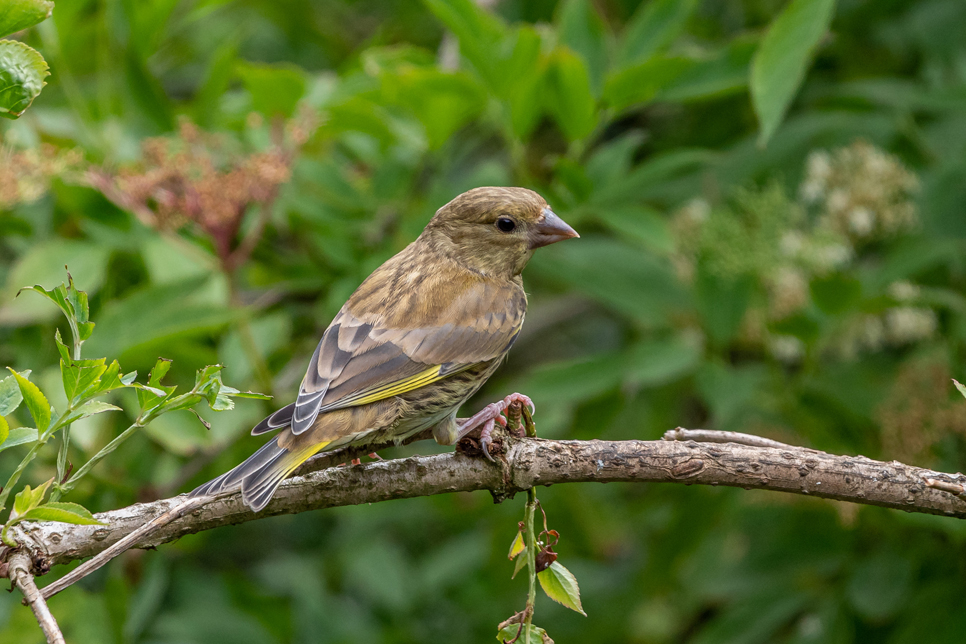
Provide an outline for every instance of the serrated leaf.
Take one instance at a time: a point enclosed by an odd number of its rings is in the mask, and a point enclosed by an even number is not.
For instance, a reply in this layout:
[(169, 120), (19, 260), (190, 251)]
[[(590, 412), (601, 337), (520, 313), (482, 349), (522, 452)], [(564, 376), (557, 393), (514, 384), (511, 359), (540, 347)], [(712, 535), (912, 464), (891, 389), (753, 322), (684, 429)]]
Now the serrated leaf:
[(765, 145), (777, 129), (803, 80), (817, 47), (828, 30), (835, 8), (835, 0), (792, 0), (771, 24), (754, 57), (751, 70), (751, 92), (753, 105), (760, 124), (759, 145)]
[(101, 377), (107, 370), (105, 358), (94, 360), (78, 360), (68, 364), (61, 362), (62, 377), (66, 398), (70, 401), (90, 388), (94, 387), (98, 384)]
[(17, 296), (26, 291), (33, 291), (42, 295), (57, 305), (68, 318), (73, 318), (73, 310), (67, 298), (67, 293), (66, 288), (62, 283), (53, 289), (48, 290), (38, 283), (32, 286), (25, 286), (18, 291)]
[(247, 391), (243, 392), (242, 391), (238, 391), (230, 395), (236, 398), (241, 398), (261, 400), (272, 400), (273, 396), (260, 393), (256, 392)]
[(54, 4), (51, 0), (5, 0), (0, 7), (0, 37), (9, 35), (40, 23), (50, 17)]
[(59, 329), (55, 329), (55, 344), (61, 357), (62, 363), (70, 364), (72, 361), (72, 357), (69, 349), (63, 341)]
[(12, 375), (0, 380), (0, 416), (6, 416), (14, 412), (19, 406), (23, 399), (19, 386), (15, 377)]
[(515, 538), (512, 543), (507, 557), (512, 560), (518, 555), (522, 553), (526, 548), (522, 532), (518, 531)]
[(15, 496), (13, 508), (11, 512), (11, 519), (15, 519), (22, 516), (42, 503), (44, 497), (49, 487), (53, 481), (53, 477), (33, 490), (28, 484)]
[(18, 41), (0, 40), (0, 116), (7, 118), (16, 119), (29, 107), (46, 83), (44, 79), (49, 75), (48, 65), (39, 52)]
[(49, 427), (51, 418), (51, 407), (46, 398), (37, 386), (18, 373), (10, 369), (16, 379), (21, 393), (30, 413), (37, 425), (39, 431), (42, 433)]
[(31, 509), (21, 516), (18, 520), (49, 521), (53, 521), (78, 525), (107, 525), (93, 518), (92, 514), (82, 506), (75, 503), (65, 502), (50, 502), (44, 505)]
[(149, 385), (159, 388), (161, 387), (160, 382), (171, 367), (172, 362), (170, 359), (162, 358), (158, 358), (154, 367), (149, 373)]
[(0, 416), (0, 449), (3, 449), (3, 444), (9, 436), (10, 430), (9, 425), (3, 416)]
[(34, 428), (20, 427), (22, 428), (15, 428), (10, 430), (6, 440), (0, 444), (0, 451), (4, 450), (24, 444), (36, 442), (39, 436), (38, 430)]
[(70, 272), (68, 272), (68, 278), (67, 297), (72, 307), (77, 325), (78, 329), (79, 340), (82, 342), (89, 338), (94, 328), (94, 323), (89, 321), (89, 313), (88, 296), (85, 291), (78, 290), (74, 284)]
[(966, 397), (966, 386), (965, 386), (961, 383), (955, 379), (951, 379), (959, 392), (965, 397)]
[(228, 395), (218, 394), (215, 398), (214, 402), (209, 404), (212, 410), (217, 411), (225, 411), (234, 409), (234, 403)]
[(122, 410), (117, 406), (101, 401), (94, 400), (85, 403), (71, 412), (65, 420), (67, 422), (72, 423), (96, 414), (114, 410)]
[(79, 391), (82, 399), (102, 394), (108, 391), (119, 388), (125, 385), (119, 376), (120, 372), (120, 365), (115, 359), (111, 364), (107, 365), (104, 371), (97, 380)]
[(554, 561), (549, 568), (540, 572), (537, 576), (541, 586), (549, 598), (569, 608), (586, 616), (581, 604), (578, 584), (573, 574), (558, 561)]

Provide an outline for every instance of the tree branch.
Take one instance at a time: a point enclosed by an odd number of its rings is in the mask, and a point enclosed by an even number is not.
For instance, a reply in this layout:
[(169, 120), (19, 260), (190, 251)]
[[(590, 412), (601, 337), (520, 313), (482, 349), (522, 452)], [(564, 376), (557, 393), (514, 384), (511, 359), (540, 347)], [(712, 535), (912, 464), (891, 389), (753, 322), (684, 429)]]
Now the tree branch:
[[(258, 515), (245, 508), (238, 493), (202, 499), (186, 514), (134, 540), (133, 547), (154, 547), (188, 534), (265, 517), (324, 508), (464, 491), (489, 490), (498, 502), (532, 486), (582, 482), (672, 482), (773, 490), (937, 515), (966, 518), (966, 500), (936, 485), (936, 481), (948, 484), (949, 489), (961, 489), (966, 478), (901, 464), (875, 461), (862, 456), (839, 456), (800, 447), (764, 447), (731, 443), (700, 443), (692, 441), (554, 441), (538, 439), (513, 440), (507, 454), (495, 464), (460, 452), (382, 461), (356, 466), (309, 471), (313, 465), (323, 466), (348, 457), (349, 452), (314, 460), (281, 486), (270, 504)], [(181, 514), (185, 496), (130, 506), (96, 515), (107, 526), (81, 526), (47, 522), (22, 523), (26, 544), (34, 558), (43, 557), (52, 565), (94, 556), (166, 513)]]
[(23, 594), (26, 602), (31, 608), (49, 644), (65, 644), (64, 638), (55, 619), (35, 583), (32, 571), (32, 559), (27, 553), (17, 552), (10, 556), (7, 564), (9, 577), (13, 583)]

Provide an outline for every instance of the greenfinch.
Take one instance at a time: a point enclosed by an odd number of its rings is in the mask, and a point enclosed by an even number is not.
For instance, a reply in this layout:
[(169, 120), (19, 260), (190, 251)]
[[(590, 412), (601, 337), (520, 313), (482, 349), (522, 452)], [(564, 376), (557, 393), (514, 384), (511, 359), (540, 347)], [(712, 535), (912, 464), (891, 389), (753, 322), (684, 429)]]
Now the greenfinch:
[(255, 512), (265, 507), (283, 479), (314, 454), (343, 447), (399, 442), (430, 428), (437, 443), (451, 446), (468, 432), (482, 425), (488, 428), (512, 400), (530, 401), (521, 395), (509, 396), (461, 424), (455, 417), (460, 406), (482, 386), (498, 367), (520, 333), (528, 303), (520, 275), (536, 248), (578, 236), (534, 191), (513, 187), (482, 187), (463, 193), (438, 210), (416, 240), (373, 272), (355, 291), (327, 328), (311, 359), (296, 401), (271, 414), (252, 430), (253, 436), (276, 430), (278, 434), (239, 466), (192, 491), (192, 496), (213, 495), (241, 488), (244, 503)]

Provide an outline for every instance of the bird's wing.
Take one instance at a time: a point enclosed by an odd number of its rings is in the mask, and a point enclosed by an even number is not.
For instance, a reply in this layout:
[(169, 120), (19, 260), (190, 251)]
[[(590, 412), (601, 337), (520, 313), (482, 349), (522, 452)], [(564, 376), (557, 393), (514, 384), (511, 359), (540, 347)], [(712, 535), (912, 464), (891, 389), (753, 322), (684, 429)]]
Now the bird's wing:
[[(313, 355), (295, 403), (280, 410), (260, 423), (251, 433), (256, 434), (291, 425), (293, 434), (300, 434), (312, 426), (318, 414), (336, 409), (367, 404), (402, 394), (435, 382), (480, 363), (500, 357), (509, 350), (522, 325), (526, 301), (521, 289), (508, 285), (471, 284), (460, 296), (435, 307), (435, 312), (427, 312), (423, 306), (418, 314), (405, 315), (405, 303), (392, 307), (396, 315), (376, 314), (362, 306), (360, 311), (353, 311), (353, 299), (343, 308), (326, 331)], [(400, 324), (410, 318), (417, 326)]]

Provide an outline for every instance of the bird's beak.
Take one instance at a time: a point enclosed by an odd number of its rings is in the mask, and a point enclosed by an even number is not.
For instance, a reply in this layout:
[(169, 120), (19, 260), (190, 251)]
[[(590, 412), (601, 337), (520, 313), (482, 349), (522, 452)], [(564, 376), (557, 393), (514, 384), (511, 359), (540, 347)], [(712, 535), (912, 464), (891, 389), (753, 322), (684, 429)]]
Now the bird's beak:
[(548, 208), (545, 208), (541, 217), (530, 233), (530, 248), (534, 249), (552, 244), (559, 241), (572, 238), (579, 238), (579, 234), (570, 226)]

